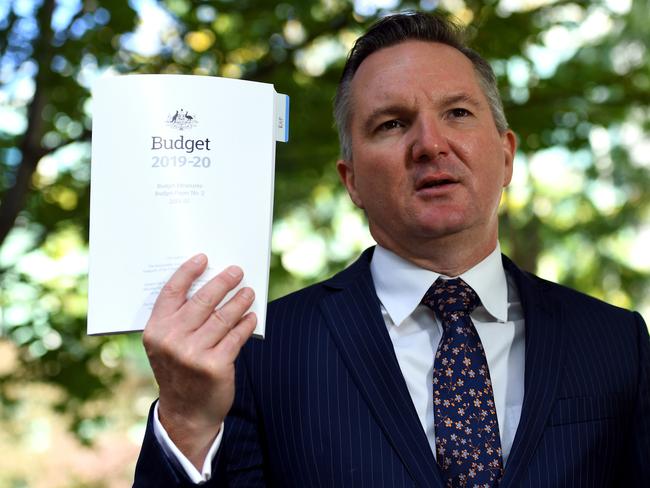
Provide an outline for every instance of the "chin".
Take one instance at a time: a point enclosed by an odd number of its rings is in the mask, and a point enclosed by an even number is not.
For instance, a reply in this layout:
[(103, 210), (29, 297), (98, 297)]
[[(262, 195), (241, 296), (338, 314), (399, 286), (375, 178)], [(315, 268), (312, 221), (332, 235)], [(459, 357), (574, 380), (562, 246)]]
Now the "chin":
[(421, 234), (430, 238), (441, 238), (457, 234), (471, 227), (464, 216), (458, 213), (446, 214), (443, 219), (439, 214), (421, 220), (418, 224)]
[(431, 229), (427, 229), (422, 232), (422, 237), (429, 240), (442, 239), (460, 235), (464, 229), (460, 227), (449, 226), (447, 227), (437, 228)]

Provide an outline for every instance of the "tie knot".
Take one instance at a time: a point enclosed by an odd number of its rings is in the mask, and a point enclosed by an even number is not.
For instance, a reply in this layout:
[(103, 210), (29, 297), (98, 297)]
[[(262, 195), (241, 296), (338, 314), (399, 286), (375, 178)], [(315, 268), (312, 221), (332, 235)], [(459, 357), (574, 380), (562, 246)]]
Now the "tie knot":
[(444, 323), (454, 322), (463, 316), (468, 316), (480, 303), (478, 296), (472, 288), (460, 278), (446, 280), (439, 277), (425, 294), (421, 302), (437, 313)]

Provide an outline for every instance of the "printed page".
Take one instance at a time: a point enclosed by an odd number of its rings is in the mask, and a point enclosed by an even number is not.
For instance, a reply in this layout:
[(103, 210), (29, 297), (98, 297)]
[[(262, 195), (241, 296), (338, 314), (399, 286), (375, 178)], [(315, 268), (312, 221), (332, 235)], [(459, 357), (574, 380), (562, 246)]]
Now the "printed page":
[(275, 152), (276, 138), (286, 140), (288, 101), (286, 96), (276, 94), (272, 85), (213, 77), (174, 75), (130, 75), (101, 79), (93, 89), (93, 117), (88, 328), (89, 335), (140, 330), (144, 328), (161, 287), (182, 262), (201, 251), (208, 256), (209, 266), (189, 294), (231, 263), (241, 266), (245, 274), (242, 286), (251, 286), (257, 295), (252, 309), (258, 316), (257, 336), (263, 336), (268, 291)]

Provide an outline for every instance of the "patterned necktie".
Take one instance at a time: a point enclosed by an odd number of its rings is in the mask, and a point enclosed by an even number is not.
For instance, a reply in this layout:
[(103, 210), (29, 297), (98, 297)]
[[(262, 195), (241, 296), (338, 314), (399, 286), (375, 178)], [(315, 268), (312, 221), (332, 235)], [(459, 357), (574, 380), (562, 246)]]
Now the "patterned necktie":
[(503, 464), (497, 417), (492, 387), (486, 357), (480, 339), (469, 314), (479, 305), (480, 301), (475, 291), (460, 278), (447, 280), (438, 278), (421, 300), (441, 318), (443, 334), (435, 356), (433, 376), (433, 398), (437, 461), (447, 488), (465, 487), (496, 488), (503, 473)]

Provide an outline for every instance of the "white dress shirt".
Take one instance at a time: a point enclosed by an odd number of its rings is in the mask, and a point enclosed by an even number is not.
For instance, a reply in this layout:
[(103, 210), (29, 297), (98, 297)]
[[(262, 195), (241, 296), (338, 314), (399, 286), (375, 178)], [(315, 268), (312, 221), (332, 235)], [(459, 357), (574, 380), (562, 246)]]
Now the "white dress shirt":
[[(421, 299), (440, 274), (420, 268), (380, 246), (376, 246), (370, 267), (377, 294), (382, 306), (381, 311), (409, 392), (432, 451), (435, 457), (435, 441), (432, 387), (433, 361), (442, 333), (442, 327), (438, 319), (428, 307), (420, 304)], [(488, 257), (460, 276), (467, 283), (475, 290), (482, 302), (471, 315), (485, 350), (493, 386), (504, 464), (510, 452), (520, 417), (524, 391), (524, 326), (523, 313), (516, 288), (506, 274), (501, 261), (499, 244)], [(158, 417), (158, 404), (154, 410), (154, 432), (166, 455), (179, 466), (183, 468), (194, 483), (203, 483), (211, 478), (211, 462), (221, 442), (223, 427), (211, 447), (200, 473), (173, 443), (160, 423)]]
[[(435, 439), (432, 385), (434, 356), (442, 335), (442, 326), (438, 318), (428, 307), (420, 304), (421, 299), (440, 274), (419, 267), (377, 245), (370, 267), (377, 294), (382, 305), (382, 312), (403, 376), (431, 448), (435, 457)], [(523, 313), (516, 288), (509, 280), (502, 265), (500, 249), (498, 243), (495, 250), (481, 262), (460, 276), (479, 296), (481, 303), (471, 315), (486, 354), (495, 400), (504, 464), (510, 452), (520, 417), (524, 392), (524, 326)]]

